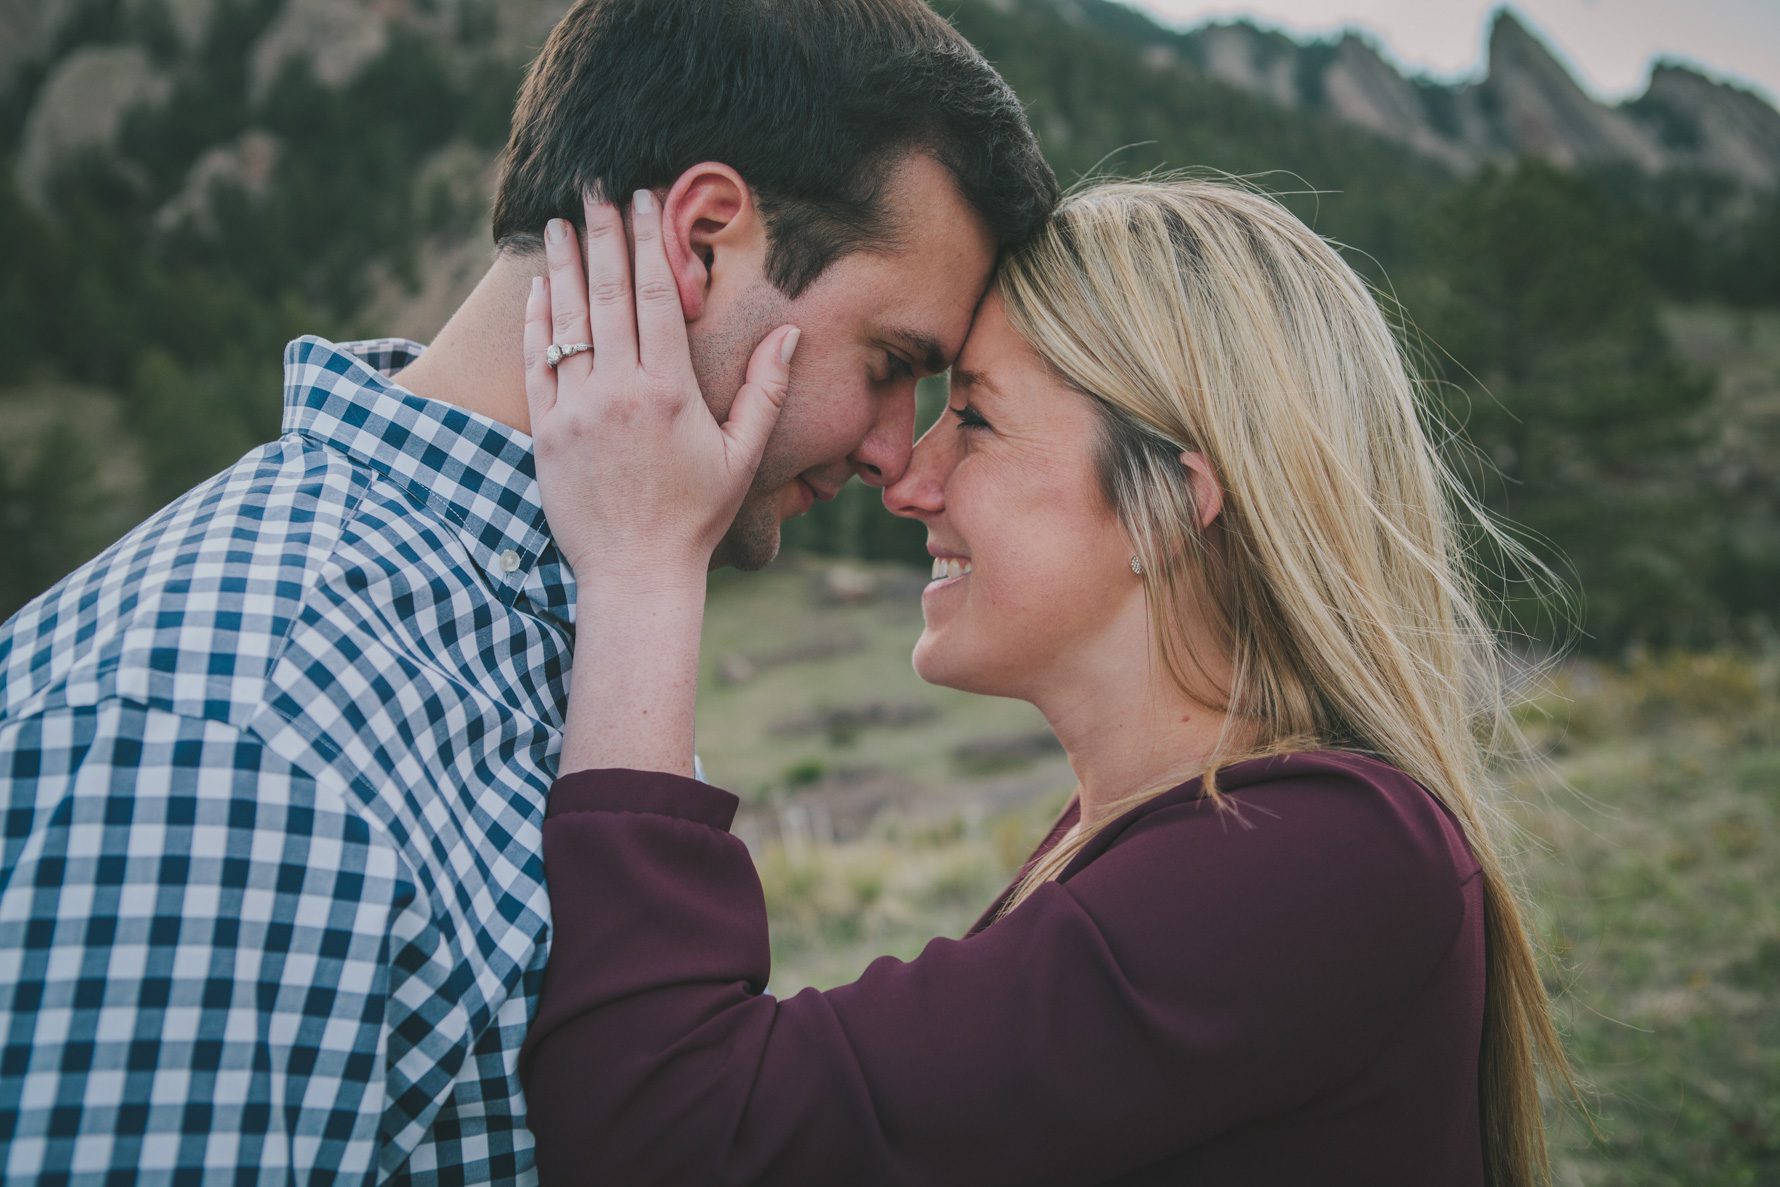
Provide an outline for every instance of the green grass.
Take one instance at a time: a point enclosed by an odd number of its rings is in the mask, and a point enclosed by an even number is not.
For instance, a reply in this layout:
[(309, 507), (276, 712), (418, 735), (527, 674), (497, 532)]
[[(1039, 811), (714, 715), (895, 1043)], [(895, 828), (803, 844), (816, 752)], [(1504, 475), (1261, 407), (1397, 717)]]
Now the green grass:
[[(1509, 782), (1506, 812), (1523, 831), (1520, 854), (1568, 1048), (1593, 1090), (1601, 1140), (1554, 1112), (1553, 1144), (1559, 1185), (1780, 1184), (1780, 660), (1716, 653), (1639, 659), (1620, 669), (1570, 664), (1522, 715), (1551, 764)], [(933, 936), (959, 936), (1001, 889), (1066, 799), (1072, 784), (1066, 764), (1052, 755), (982, 774), (953, 753), (972, 738), (1015, 737), (1042, 726), (1030, 707), (924, 687), (907, 662), (920, 626), (916, 578), (874, 567), (887, 592), (863, 605), (829, 606), (814, 598), (824, 565), (794, 558), (760, 575), (722, 579), (711, 601), (699, 744), (710, 777), (745, 796), (738, 829), (756, 853), (773, 928), (775, 994), (850, 982), (877, 956), (914, 957)], [(931, 704), (938, 714), (910, 725), (774, 738), (770, 726), (797, 716), (867, 704)], [(766, 655), (815, 640), (851, 640), (837, 655), (771, 667), (742, 684), (722, 685), (715, 675), (727, 654)]]
[(1576, 1063), (1597, 1088), (1604, 1142), (1590, 1147), (1574, 1123), (1558, 1130), (1563, 1184), (1752, 1184), (1780, 1182), (1780, 683), (1772, 666), (1720, 654), (1638, 661), (1624, 671), (1571, 670), (1572, 729), (1550, 729), (1558, 772), (1573, 794), (1548, 781), (1519, 789), (1526, 797), (1515, 815), (1537, 844), (1525, 858), (1541, 929), (1554, 956), (1550, 970)]

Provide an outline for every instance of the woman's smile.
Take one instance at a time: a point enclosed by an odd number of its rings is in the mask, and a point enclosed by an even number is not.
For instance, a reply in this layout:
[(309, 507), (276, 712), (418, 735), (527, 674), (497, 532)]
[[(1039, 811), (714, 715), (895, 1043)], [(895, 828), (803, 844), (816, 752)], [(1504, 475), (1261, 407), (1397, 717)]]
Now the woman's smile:
[(933, 603), (943, 599), (947, 591), (957, 588), (968, 581), (972, 566), (969, 559), (955, 556), (936, 556), (933, 561), (931, 582), (924, 588), (922, 597), (924, 617)]
[(932, 581), (939, 582), (945, 579), (957, 579), (972, 572), (972, 563), (969, 559), (947, 556), (936, 556), (933, 563), (932, 574)]

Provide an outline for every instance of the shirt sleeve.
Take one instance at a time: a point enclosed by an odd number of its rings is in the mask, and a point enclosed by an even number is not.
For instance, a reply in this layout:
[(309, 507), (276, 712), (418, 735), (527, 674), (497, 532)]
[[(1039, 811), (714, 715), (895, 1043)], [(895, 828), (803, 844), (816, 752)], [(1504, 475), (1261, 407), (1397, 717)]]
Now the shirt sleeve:
[(1113, 845), (1065, 881), (1047, 884), (1007, 917), (965, 940), (934, 939), (914, 961), (880, 958), (852, 985), (778, 1000), (764, 994), (769, 958), (763, 894), (745, 847), (726, 831), (737, 802), (726, 793), (666, 774), (598, 770), (564, 777), (553, 791), (544, 844), (555, 926), (541, 1006), (521, 1061), (542, 1182), (957, 1184), (1064, 1184), (1113, 1179), (1254, 1117), (1289, 1109), (1354, 1076), (1458, 938), (1465, 908), (1450, 856), (1365, 782), (1331, 775), (1244, 789), (1237, 818), (1196, 801), (1155, 809), (1122, 828)]
[(5, 862), (0, 876), (0, 1178), (8, 1182), (367, 1182), (378, 1172), (392, 985), (390, 932), (404, 897), (413, 897), (392, 850), (340, 799), (230, 725), (104, 701), (0, 725), (0, 806), (4, 806)]

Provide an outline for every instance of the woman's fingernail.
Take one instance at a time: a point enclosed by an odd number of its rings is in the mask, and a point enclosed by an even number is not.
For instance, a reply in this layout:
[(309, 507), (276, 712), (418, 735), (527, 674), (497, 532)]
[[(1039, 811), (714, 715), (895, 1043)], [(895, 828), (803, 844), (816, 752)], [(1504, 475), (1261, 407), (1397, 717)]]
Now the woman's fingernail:
[(552, 244), (560, 243), (566, 234), (567, 225), (565, 220), (558, 218), (553, 218), (547, 223), (546, 234), (547, 241)]
[(534, 300), (540, 299), (543, 295), (544, 290), (543, 285), (543, 278), (540, 276), (533, 276), (531, 286), (531, 298)]
[(781, 357), (782, 363), (789, 365), (796, 349), (801, 335), (801, 328), (793, 326), (782, 340), (781, 351)]
[(652, 213), (654, 209), (654, 196), (652, 192), (646, 189), (642, 189), (635, 192), (633, 199), (634, 211), (640, 214)]

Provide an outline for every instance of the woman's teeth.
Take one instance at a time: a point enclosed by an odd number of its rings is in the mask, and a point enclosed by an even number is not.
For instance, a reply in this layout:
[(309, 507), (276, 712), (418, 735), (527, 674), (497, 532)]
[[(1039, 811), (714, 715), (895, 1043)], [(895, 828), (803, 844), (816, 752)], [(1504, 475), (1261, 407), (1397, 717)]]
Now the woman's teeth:
[(937, 580), (959, 577), (972, 571), (971, 561), (954, 558), (935, 557), (933, 562), (932, 579)]

